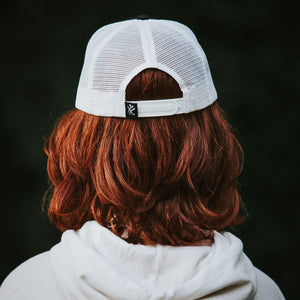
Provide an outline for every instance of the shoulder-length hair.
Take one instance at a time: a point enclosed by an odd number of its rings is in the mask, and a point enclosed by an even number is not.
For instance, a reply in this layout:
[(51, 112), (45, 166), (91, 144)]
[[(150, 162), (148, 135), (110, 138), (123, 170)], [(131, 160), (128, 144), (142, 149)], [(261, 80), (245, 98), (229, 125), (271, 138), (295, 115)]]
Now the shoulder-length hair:
[[(45, 144), (45, 151), (48, 156), (48, 174), (53, 186), (48, 212), (50, 218), (62, 232), (68, 229), (78, 230), (86, 221), (95, 220), (100, 224), (131, 243), (173, 245), (194, 245), (205, 239), (213, 239), (213, 230), (219, 231), (236, 222), (239, 209), (240, 197), (237, 188), (237, 178), (242, 169), (243, 157), (241, 146), (232, 132), (219, 105), (216, 102), (204, 109), (187, 114), (164, 117), (156, 117), (140, 118), (135, 120), (111, 117), (96, 116), (74, 109), (63, 116)], [(136, 76), (127, 87), (126, 96), (127, 100), (140, 100), (174, 98), (182, 97), (182, 93), (176, 81), (169, 75), (156, 69), (147, 69)]]

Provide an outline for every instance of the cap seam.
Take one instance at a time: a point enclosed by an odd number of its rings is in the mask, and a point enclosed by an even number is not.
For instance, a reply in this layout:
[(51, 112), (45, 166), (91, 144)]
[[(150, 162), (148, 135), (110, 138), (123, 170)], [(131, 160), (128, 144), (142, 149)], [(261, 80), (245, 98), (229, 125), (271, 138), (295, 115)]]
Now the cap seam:
[[(148, 24), (145, 23), (148, 21), (138, 21), (138, 26), (142, 43), (143, 49), (147, 53), (144, 53), (146, 60), (146, 62), (152, 64), (157, 62), (156, 57), (156, 52), (155, 50), (153, 36), (151, 31), (149, 28)], [(146, 38), (143, 36), (143, 32), (145, 34)]]

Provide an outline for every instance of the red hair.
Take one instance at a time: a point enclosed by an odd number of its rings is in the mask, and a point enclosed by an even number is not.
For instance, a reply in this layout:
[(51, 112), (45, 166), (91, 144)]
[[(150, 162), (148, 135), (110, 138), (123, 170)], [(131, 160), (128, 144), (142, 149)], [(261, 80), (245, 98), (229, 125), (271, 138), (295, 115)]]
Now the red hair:
[[(128, 236), (127, 241), (132, 243), (174, 245), (194, 245), (206, 239), (213, 240), (213, 230), (219, 231), (236, 222), (239, 209), (240, 198), (236, 187), (238, 174), (242, 171), (243, 157), (241, 146), (231, 131), (231, 127), (224, 117), (220, 106), (216, 102), (206, 108), (187, 114), (164, 117), (140, 118), (136, 120), (96, 116), (74, 109), (63, 116), (45, 145), (45, 151), (48, 156), (48, 172), (53, 188), (48, 212), (51, 219), (62, 232), (68, 229), (79, 229), (87, 220), (95, 220), (119, 236), (126, 232)], [(182, 93), (176, 81), (166, 73), (155, 69), (147, 69), (136, 76), (127, 87), (126, 94), (127, 100), (142, 100), (181, 97)]]

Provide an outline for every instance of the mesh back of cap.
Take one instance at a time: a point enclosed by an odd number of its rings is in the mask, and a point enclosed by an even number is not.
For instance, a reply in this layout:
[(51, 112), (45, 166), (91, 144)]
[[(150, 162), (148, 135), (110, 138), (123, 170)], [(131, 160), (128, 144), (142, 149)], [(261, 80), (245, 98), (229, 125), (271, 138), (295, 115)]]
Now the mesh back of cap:
[[(161, 104), (163, 100), (153, 102), (151, 109), (151, 102), (141, 101), (138, 104), (142, 112), (139, 116), (155, 116), (185, 113), (202, 108), (212, 103), (216, 98), (216, 94), (205, 55), (195, 36), (189, 28), (179, 23), (173, 21), (149, 19), (151, 20), (132, 20), (115, 23), (100, 28), (91, 38), (87, 47), (84, 64), (79, 83), (76, 102), (76, 107), (92, 114), (98, 115), (124, 117), (125, 89), (130, 80), (141, 71), (148, 68), (158, 68), (168, 73), (177, 81), (183, 92), (183, 98)], [(162, 104), (164, 108), (158, 107)]]

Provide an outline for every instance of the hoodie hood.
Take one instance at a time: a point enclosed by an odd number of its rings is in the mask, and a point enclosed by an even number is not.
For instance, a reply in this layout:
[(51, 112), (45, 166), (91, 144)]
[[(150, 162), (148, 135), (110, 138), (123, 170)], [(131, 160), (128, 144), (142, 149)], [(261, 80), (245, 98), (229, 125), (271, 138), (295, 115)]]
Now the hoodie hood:
[(153, 246), (136, 245), (128, 243), (94, 221), (89, 221), (78, 231), (69, 230), (63, 233), (61, 242), (50, 250), (50, 264), (56, 282), (66, 299), (91, 299), (95, 300), (110, 299), (150, 300), (159, 299), (196, 299), (200, 298), (229, 300), (236, 299), (251, 299), (256, 291), (256, 279), (255, 270), (251, 262), (243, 252), (243, 245), (238, 238), (227, 232), (222, 233), (214, 232), (214, 243), (210, 246), (182, 246), (178, 247), (157, 245)]

